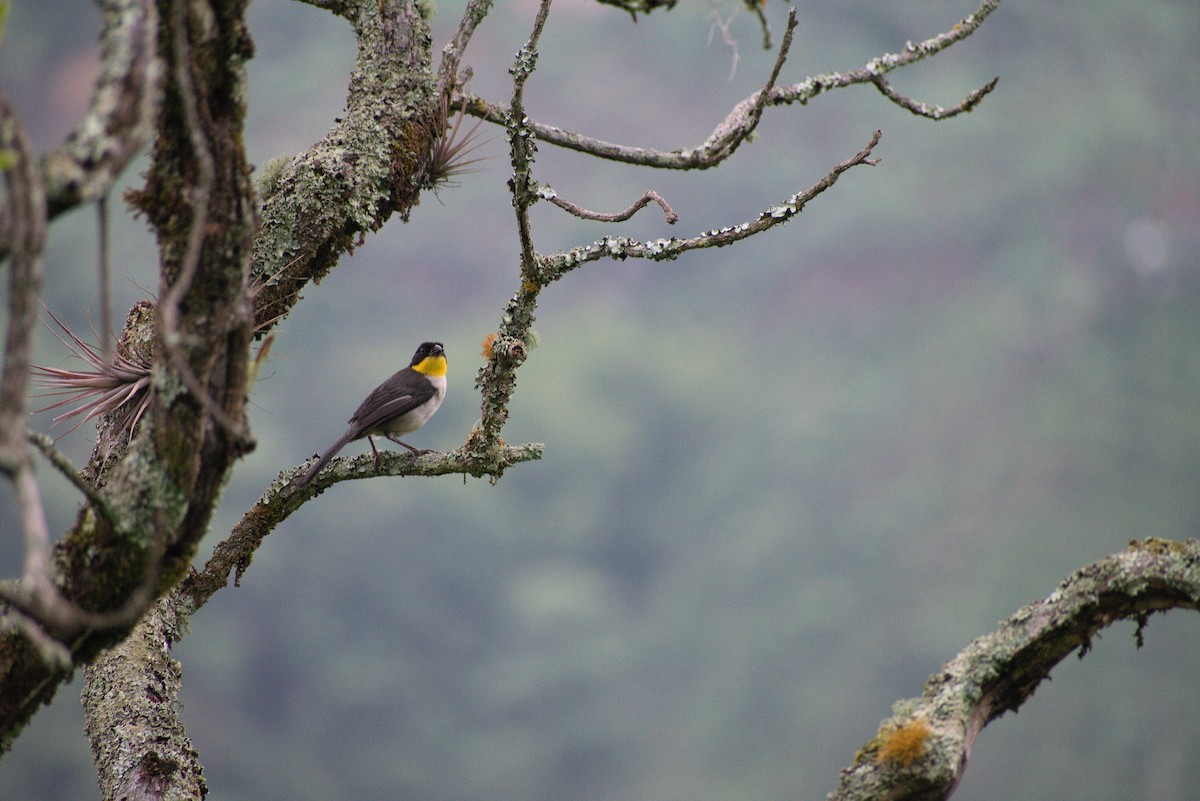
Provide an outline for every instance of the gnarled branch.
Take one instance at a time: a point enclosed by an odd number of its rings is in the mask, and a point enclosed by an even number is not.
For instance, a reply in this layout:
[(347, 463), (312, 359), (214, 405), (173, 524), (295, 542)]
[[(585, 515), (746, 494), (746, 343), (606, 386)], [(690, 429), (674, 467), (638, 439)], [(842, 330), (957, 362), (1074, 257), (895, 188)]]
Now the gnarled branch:
[(884, 721), (875, 737), (858, 754), (854, 764), (845, 769), (831, 801), (903, 800), (948, 799), (959, 782), (977, 735), (990, 721), (1021, 706), (1061, 660), (1077, 649), (1083, 655), (1098, 632), (1119, 619), (1137, 620), (1139, 641), (1149, 614), (1175, 608), (1200, 609), (1200, 540), (1182, 542), (1153, 539), (1132, 543), (1128, 549), (1076, 571), (1045, 598), (1020, 609), (994, 632), (978, 638), (927, 680), (922, 697), (897, 704), (895, 716)]

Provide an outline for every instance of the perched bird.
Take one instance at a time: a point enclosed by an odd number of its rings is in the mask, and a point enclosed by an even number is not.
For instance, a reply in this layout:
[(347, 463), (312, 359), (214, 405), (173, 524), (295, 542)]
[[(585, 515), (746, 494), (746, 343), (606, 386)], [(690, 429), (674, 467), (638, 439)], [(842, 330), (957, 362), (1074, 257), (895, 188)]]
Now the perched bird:
[(379, 454), (373, 440), (373, 436), (383, 436), (401, 445), (418, 455), (427, 452), (402, 442), (398, 437), (417, 431), (431, 417), (441, 404), (445, 396), (447, 364), (443, 344), (438, 342), (425, 342), (418, 347), (409, 366), (396, 373), (371, 392), (349, 419), (349, 426), (344, 434), (329, 447), (298, 483), (298, 487), (305, 486), (348, 442), (367, 437), (377, 460)]

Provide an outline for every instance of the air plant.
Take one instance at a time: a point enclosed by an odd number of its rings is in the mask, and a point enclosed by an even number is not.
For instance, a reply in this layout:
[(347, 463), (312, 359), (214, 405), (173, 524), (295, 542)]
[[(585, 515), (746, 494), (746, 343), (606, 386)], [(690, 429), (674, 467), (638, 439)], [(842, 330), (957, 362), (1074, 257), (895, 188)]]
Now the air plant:
[(440, 133), (433, 141), (423, 167), (422, 181), (436, 192), (440, 187), (458, 187), (457, 177), (478, 171), (471, 166), (483, 161), (487, 158), (467, 158), (487, 141), (479, 141), (479, 130), (484, 120), (479, 120), (463, 133), (462, 126), (466, 115), (461, 109), (451, 125), (449, 99), (444, 97), (440, 103), (436, 120)]
[[(47, 308), (47, 313), (63, 333), (50, 329), (72, 354), (85, 363), (85, 368), (73, 370), (32, 365), (36, 381), (48, 390), (38, 393), (39, 397), (68, 396), (36, 411), (43, 412), (77, 404), (52, 418), (55, 425), (65, 420), (79, 418), (78, 422), (56, 439), (70, 433), (100, 415), (113, 415), (114, 427), (130, 436), (150, 404), (150, 363), (144, 355), (134, 350), (118, 347), (114, 348), (111, 359), (107, 358), (102, 348), (87, 344)], [(97, 341), (102, 338), (88, 322)]]
[[(149, 405), (150, 397), (149, 386), (152, 355), (147, 348), (129, 347), (119, 342), (109, 357), (101, 346), (88, 344), (47, 308), (47, 313), (62, 333), (46, 326), (86, 366), (74, 370), (32, 365), (35, 381), (46, 390), (38, 393), (37, 397), (67, 396), (34, 412), (39, 413), (77, 404), (53, 417), (53, 425), (74, 418), (79, 418), (77, 423), (55, 438), (60, 439), (100, 415), (111, 415), (115, 430), (130, 437)], [(260, 295), (293, 264), (295, 259), (276, 272), (252, 281), (248, 288), (248, 296), (255, 306), (259, 305)], [(256, 381), (275, 337), (269, 333), (249, 363), (249, 385)], [(256, 324), (255, 331), (265, 330), (285, 315), (281, 313)], [(144, 299), (135, 306), (153, 315), (155, 304)], [(297, 293), (293, 292), (266, 303), (267, 307), (281, 304)], [(89, 326), (96, 341), (104, 340), (89, 320)]]

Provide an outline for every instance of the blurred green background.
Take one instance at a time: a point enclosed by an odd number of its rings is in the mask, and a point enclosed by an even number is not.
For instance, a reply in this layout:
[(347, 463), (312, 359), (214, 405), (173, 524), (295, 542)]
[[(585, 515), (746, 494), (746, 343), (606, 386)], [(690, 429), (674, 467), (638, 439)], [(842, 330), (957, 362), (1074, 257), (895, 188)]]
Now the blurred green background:
[[(866, 87), (767, 112), (756, 139), (718, 170), (682, 175), (611, 165), (542, 145), (534, 176), (584, 207), (614, 211), (654, 187), (682, 216), (673, 230), (651, 208), (615, 227), (577, 221), (545, 203), (533, 213), (536, 246), (545, 253), (616, 233), (645, 239), (741, 222), (811, 184), (883, 128), (879, 167), (854, 169), (791, 224), (736, 246), (661, 263), (593, 263), (543, 293), (538, 347), (522, 371), (506, 440), (545, 442), (544, 460), (515, 468), (494, 488), (483, 481), (397, 479), (342, 483), (315, 500), (267, 539), (242, 583), (200, 611), (177, 654), (185, 669), (184, 717), (215, 799), (569, 800), (822, 799), (897, 698), (913, 696), (943, 661), (1076, 569), (1145, 536), (1196, 537), (1200, 504), (1200, 3), (1183, 1), (1005, 2), (972, 39), (892, 77), (900, 92), (947, 107), (998, 74), (999, 87), (974, 113), (937, 124), (912, 117)], [(471, 387), (482, 341), (516, 286), (516, 245), (502, 132), (490, 131), (483, 168), (371, 237), (286, 320), (252, 399), (258, 450), (237, 467), (210, 538), (215, 543), (275, 476), (328, 445), (366, 391), (403, 364), (421, 339), (444, 340), (452, 365), (445, 407), (411, 443), (445, 450), (462, 442), (479, 412)], [(1028, 705), (982, 733), (955, 799), (1196, 799), (1200, 766), (1200, 620), (1182, 611), (1153, 619), (1138, 651), (1128, 623), (1109, 628), (1084, 660), (1068, 659)], [(555, 3), (526, 96), (531, 117), (614, 141), (668, 148), (699, 145), (732, 105), (762, 85), (773, 59), (744, 10), (729, 22), (739, 57), (712, 32), (714, 7), (698, 1), (640, 19), (582, 0)], [(299, 3), (260, 0), (251, 6), (249, 154), (257, 164), (308, 147), (340, 112), (354, 45), (345, 22)], [(97, 62), (93, 6), (16, 2), (0, 52), (0, 79), (42, 150), (59, 142), (86, 106)], [(799, 2), (800, 24), (781, 82), (854, 66), (949, 28), (974, 2)], [(91, 798), (97, 793), (74, 687), (65, 688), (0, 764), (3, 799)], [(79, 330), (97, 317), (94, 212), (85, 208), (54, 223), (47, 258), (47, 304)], [(481, 27), (467, 53), (475, 92), (506, 103), (511, 57), (527, 36), (536, 4), (504, 0)], [(113, 245), (119, 313), (156, 286), (154, 244), (141, 222), (118, 219)], [(2, 574), (19, 575), (21, 552), (7, 485), (0, 495)], [(54, 526), (68, 526), (78, 499), (43, 467)], [(435, 48), (453, 32), (463, 2), (436, 2)], [(38, 360), (69, 365), (64, 349), (43, 331)], [(82, 462), (91, 438), (83, 429), (62, 442)], [(787, 6), (766, 7), (778, 39)], [(736, 4), (714, 4), (725, 21)]]

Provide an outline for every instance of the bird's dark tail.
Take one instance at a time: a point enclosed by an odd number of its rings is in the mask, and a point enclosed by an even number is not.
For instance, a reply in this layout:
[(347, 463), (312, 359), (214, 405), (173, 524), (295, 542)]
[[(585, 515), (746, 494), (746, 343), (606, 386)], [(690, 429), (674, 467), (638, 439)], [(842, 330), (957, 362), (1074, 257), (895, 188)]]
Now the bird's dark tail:
[(304, 486), (311, 481), (330, 460), (349, 442), (353, 439), (354, 431), (349, 431), (336, 441), (325, 451), (314, 465), (310, 468), (296, 485), (298, 488)]

